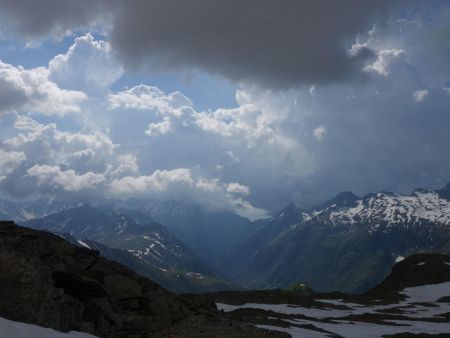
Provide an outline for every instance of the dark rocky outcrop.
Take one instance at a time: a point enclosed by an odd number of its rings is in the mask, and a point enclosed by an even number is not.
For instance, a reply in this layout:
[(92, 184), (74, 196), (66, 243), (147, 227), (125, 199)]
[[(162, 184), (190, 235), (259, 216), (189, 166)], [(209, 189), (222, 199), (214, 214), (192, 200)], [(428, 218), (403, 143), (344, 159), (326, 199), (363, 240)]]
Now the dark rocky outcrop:
[(370, 295), (384, 295), (392, 293), (397, 293), (398, 291), (408, 287), (412, 287), (430, 284), (442, 283), (450, 281), (450, 255), (434, 254), (427, 254), (417, 254), (410, 256), (393, 266), (391, 272), (385, 280), (367, 293)]
[(194, 299), (177, 296), (163, 289), (155, 283), (134, 273), (122, 265), (100, 257), (96, 251), (78, 247), (69, 243), (59, 236), (49, 233), (17, 226), (12, 222), (0, 222), (0, 316), (13, 320), (28, 322), (62, 331), (74, 330), (88, 332), (101, 337), (274, 337), (287, 335), (258, 329), (223, 316), (209, 306), (195, 303)]

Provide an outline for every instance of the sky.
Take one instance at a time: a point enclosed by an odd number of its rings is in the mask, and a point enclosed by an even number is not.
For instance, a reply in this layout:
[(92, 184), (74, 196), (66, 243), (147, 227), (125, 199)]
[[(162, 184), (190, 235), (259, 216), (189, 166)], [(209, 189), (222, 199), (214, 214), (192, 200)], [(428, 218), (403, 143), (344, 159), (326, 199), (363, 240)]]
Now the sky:
[(212, 210), (228, 210), (253, 219), (265, 217), (292, 202), (307, 209), (347, 189), (361, 195), (380, 190), (408, 193), (417, 188), (437, 189), (450, 181), (450, 1), (330, 0), (246, 0), (240, 1), (218, 0), (78, 0), (0, 0), (0, 196), (17, 200), (47, 197), (89, 202), (103, 199), (152, 198), (200, 204)]

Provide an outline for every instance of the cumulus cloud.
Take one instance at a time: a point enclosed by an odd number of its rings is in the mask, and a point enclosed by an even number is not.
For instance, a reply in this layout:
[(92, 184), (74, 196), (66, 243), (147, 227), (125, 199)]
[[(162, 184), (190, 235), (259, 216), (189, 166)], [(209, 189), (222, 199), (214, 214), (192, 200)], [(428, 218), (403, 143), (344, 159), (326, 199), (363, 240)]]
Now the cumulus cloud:
[(60, 164), (64, 164), (80, 172), (90, 171), (94, 168), (97, 170), (105, 170), (108, 166), (109, 160), (109, 156), (113, 157), (116, 146), (107, 135), (98, 131), (94, 131), (90, 133), (85, 133), (77, 132), (73, 133), (59, 130), (55, 123), (45, 124), (39, 123), (27, 116), (18, 116), (14, 122), (14, 127), (17, 131), (16, 135), (6, 139), (3, 142), (5, 146), (12, 150), (17, 150), (24, 151), (29, 161), (38, 163), (50, 160)]
[(109, 43), (99, 40), (95, 40), (93, 36), (89, 33), (75, 39), (74, 43), (65, 54), (60, 54), (51, 59), (48, 66), (49, 72), (49, 78), (60, 86), (69, 89), (94, 91), (107, 89), (123, 75), (123, 67), (115, 58), (111, 50)]
[(140, 197), (148, 197), (164, 199), (170, 199), (176, 195), (178, 199), (199, 203), (207, 207), (218, 210), (230, 209), (242, 215), (249, 217), (253, 219), (266, 216), (266, 211), (253, 207), (250, 203), (235, 196), (237, 194), (243, 195), (248, 194), (248, 188), (237, 183), (223, 184), (217, 179), (207, 179), (200, 176), (196, 176), (190, 169), (181, 168), (170, 170), (157, 170), (150, 175), (133, 177), (129, 176), (114, 180), (111, 184), (110, 193), (114, 195)]
[(1, 141), (4, 149), (0, 150), (0, 162), (1, 166), (0, 187), (3, 194), (16, 197), (28, 197), (42, 195), (57, 195), (62, 198), (82, 200), (91, 199), (141, 197), (189, 201), (200, 204), (215, 210), (231, 210), (253, 218), (267, 215), (264, 210), (257, 208), (241, 197), (248, 194), (248, 188), (238, 183), (224, 183), (218, 178), (206, 178), (188, 168), (158, 169), (147, 175), (143, 175), (136, 156), (122, 151), (120, 145), (114, 143), (108, 135), (97, 130), (86, 132), (77, 132), (61, 131), (55, 123), (43, 124), (27, 116), (16, 114), (10, 122), (9, 130), (15, 130), (15, 134)]
[(7, 173), (15, 169), (22, 162), (27, 158), (23, 152), (8, 151), (4, 151), (0, 149), (0, 172)]
[(77, 174), (74, 170), (70, 169), (63, 171), (59, 166), (41, 165), (35, 165), (27, 170), (27, 174), (32, 177), (37, 177), (39, 187), (44, 187), (44, 191), (48, 192), (57, 193), (61, 191), (75, 192), (97, 189), (99, 184), (105, 182), (105, 177), (102, 175), (97, 173), (89, 172), (82, 174)]
[(152, 136), (163, 135), (171, 131), (172, 127), (170, 120), (168, 117), (164, 117), (164, 119), (162, 122), (154, 123), (149, 123), (148, 128), (145, 132), (148, 136)]
[(116, 109), (120, 108), (129, 109), (135, 109), (152, 111), (161, 115), (171, 115), (179, 117), (186, 113), (191, 113), (193, 104), (191, 100), (179, 92), (174, 92), (167, 95), (156, 87), (141, 84), (130, 89), (113, 94), (109, 94), (108, 98), (110, 109)]
[[(61, 193), (61, 197), (66, 196), (65, 192), (79, 192), (88, 188), (87, 181), (100, 183), (100, 176), (109, 176), (110, 172), (119, 168), (122, 163), (116, 154), (116, 147), (106, 135), (95, 130), (89, 133), (61, 131), (54, 123), (44, 124), (24, 115), (15, 115), (9, 122), (5, 119), (3, 123), (11, 135), (2, 140), (2, 145), (5, 151), (24, 154), (19, 164), (4, 177), (1, 188), (2, 193), (16, 197), (30, 197), (36, 194)], [(65, 182), (70, 185), (65, 188)]]
[(80, 104), (88, 98), (85, 93), (78, 91), (65, 90), (60, 88), (53, 82), (49, 78), (48, 69), (41, 67), (27, 70), (20, 66), (16, 67), (0, 61), (0, 112), (12, 110), (22, 112), (28, 112), (41, 113), (45, 115), (64, 115), (70, 113), (81, 111)]
[(418, 90), (414, 92), (413, 97), (416, 102), (420, 102), (424, 101), (429, 94), (429, 90)]
[(326, 130), (324, 126), (319, 126), (313, 130), (313, 134), (316, 139), (320, 141), (324, 139), (326, 132)]
[(264, 139), (270, 141), (270, 143), (284, 143), (283, 136), (276, 132), (275, 128), (277, 123), (285, 119), (286, 114), (281, 107), (276, 113), (272, 110), (274, 102), (270, 102), (274, 95), (269, 91), (263, 94), (257, 89), (243, 88), (236, 91), (236, 100), (239, 107), (233, 108), (221, 108), (211, 112), (198, 112), (194, 114), (196, 124), (202, 129), (206, 131), (217, 133), (225, 137), (232, 137), (239, 136), (245, 138), (248, 142), (249, 147), (253, 146), (257, 140)]
[(373, 71), (381, 75), (385, 76), (389, 75), (391, 65), (396, 61), (401, 58), (405, 56), (405, 51), (401, 49), (385, 49), (387, 50), (382, 50), (377, 53), (377, 57), (374, 63), (367, 65), (364, 69), (367, 71)]
[[(137, 152), (142, 167), (151, 172), (163, 168), (177, 168), (181, 167), (196, 168), (206, 177), (213, 177), (219, 175), (224, 182), (240, 182), (241, 188), (232, 185), (228, 188), (248, 197), (254, 202), (268, 201), (263, 207), (271, 206), (268, 199), (272, 200), (273, 195), (267, 195), (269, 186), (277, 185), (280, 192), (301, 177), (305, 177), (313, 172), (315, 164), (310, 154), (299, 141), (296, 126), (288, 119), (295, 115), (297, 92), (279, 96), (280, 93), (249, 86), (240, 88), (236, 94), (238, 105), (233, 108), (223, 108), (211, 111), (192, 111), (177, 118), (172, 114), (166, 115), (156, 112), (149, 114), (139, 106), (114, 109), (114, 120), (119, 122), (111, 129), (114, 136), (114, 130), (134, 130), (132, 134), (128, 133), (120, 136), (122, 146)], [(157, 120), (150, 125), (154, 127), (151, 132), (142, 127), (153, 115), (165, 117), (165, 122), (170, 120), (171, 126), (170, 133), (158, 133), (157, 142), (140, 138), (144, 133), (155, 135), (161, 126), (161, 120)], [(251, 193), (246, 193), (245, 185), (248, 189)]]
[(229, 183), (227, 186), (227, 192), (234, 193), (232, 194), (237, 194), (248, 195), (250, 192), (249, 187), (242, 185), (238, 183)]

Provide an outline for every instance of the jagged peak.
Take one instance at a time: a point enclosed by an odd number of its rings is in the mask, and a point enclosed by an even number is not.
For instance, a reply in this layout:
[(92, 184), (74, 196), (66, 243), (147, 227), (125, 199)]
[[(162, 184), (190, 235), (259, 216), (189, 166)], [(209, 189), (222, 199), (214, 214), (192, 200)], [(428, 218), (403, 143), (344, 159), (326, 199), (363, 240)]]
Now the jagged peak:
[(301, 217), (302, 213), (301, 209), (291, 202), (284, 208), (275, 215), (274, 219), (280, 219), (292, 221), (294, 219)]
[(344, 191), (339, 193), (334, 197), (326, 202), (321, 204), (313, 209), (318, 210), (319, 210), (328, 208), (332, 206), (337, 206), (342, 207), (349, 206), (353, 206), (357, 200), (360, 200), (361, 198), (350, 191)]
[(360, 197), (356, 195), (351, 191), (344, 191), (339, 193), (332, 199), (336, 201), (341, 201), (345, 203), (352, 202), (353, 202), (360, 199)]
[(294, 213), (297, 214), (302, 210), (293, 203), (291, 201), (287, 206), (280, 211), (279, 211), (277, 215), (284, 214), (290, 214)]

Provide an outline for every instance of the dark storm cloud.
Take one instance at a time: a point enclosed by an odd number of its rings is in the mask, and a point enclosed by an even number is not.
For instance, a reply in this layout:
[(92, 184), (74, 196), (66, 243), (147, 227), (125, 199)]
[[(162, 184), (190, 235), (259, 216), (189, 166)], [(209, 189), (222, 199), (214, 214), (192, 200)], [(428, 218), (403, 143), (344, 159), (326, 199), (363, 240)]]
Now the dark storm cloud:
[(379, 19), (386, 14), (390, 1), (346, 1), (250, 0), (239, 1), (217, 0), (210, 1), (198, 0), (185, 1), (175, 0), (155, 0), (153, 1), (134, 1), (133, 5), (125, 6), (115, 21), (112, 37), (112, 43), (120, 52), (126, 64), (130, 66), (148, 63), (157, 69), (169, 69), (190, 66), (221, 74), (234, 80), (255, 81), (277, 87), (287, 87), (303, 83), (313, 83), (339, 80), (354, 76), (358, 73), (362, 65), (373, 54), (365, 48), (352, 57), (346, 51), (355, 40), (357, 34), (371, 28), (375, 18)]
[(357, 35), (370, 29), (374, 22), (387, 16), (390, 8), (399, 2), (384, 0), (325, 0), (321, 1), (311, 0), (246, 0), (240, 1), (218, 0), (182, 0), (90, 1), (22, 0), (16, 1), (0, 0), (0, 5), (7, 17), (13, 18), (9, 22), (16, 30), (29, 37), (86, 26), (110, 17), (112, 26), (111, 40), (114, 48), (129, 69), (148, 66), (153, 70), (195, 68), (221, 74), (233, 80), (260, 83), (274, 87), (288, 87), (306, 83), (310, 84), (344, 80), (360, 75), (360, 68), (374, 55), (370, 50), (363, 48), (353, 55), (349, 55), (347, 50), (354, 42)]
[(75, 30), (83, 27), (87, 27), (100, 21), (104, 22), (110, 17), (114, 7), (115, 1), (79, 0), (74, 1), (70, 0), (10, 0), (0, 0), (0, 16), (3, 25), (2, 29), (12, 29), (27, 38), (34, 38), (49, 34), (63, 35), (68, 30)]

